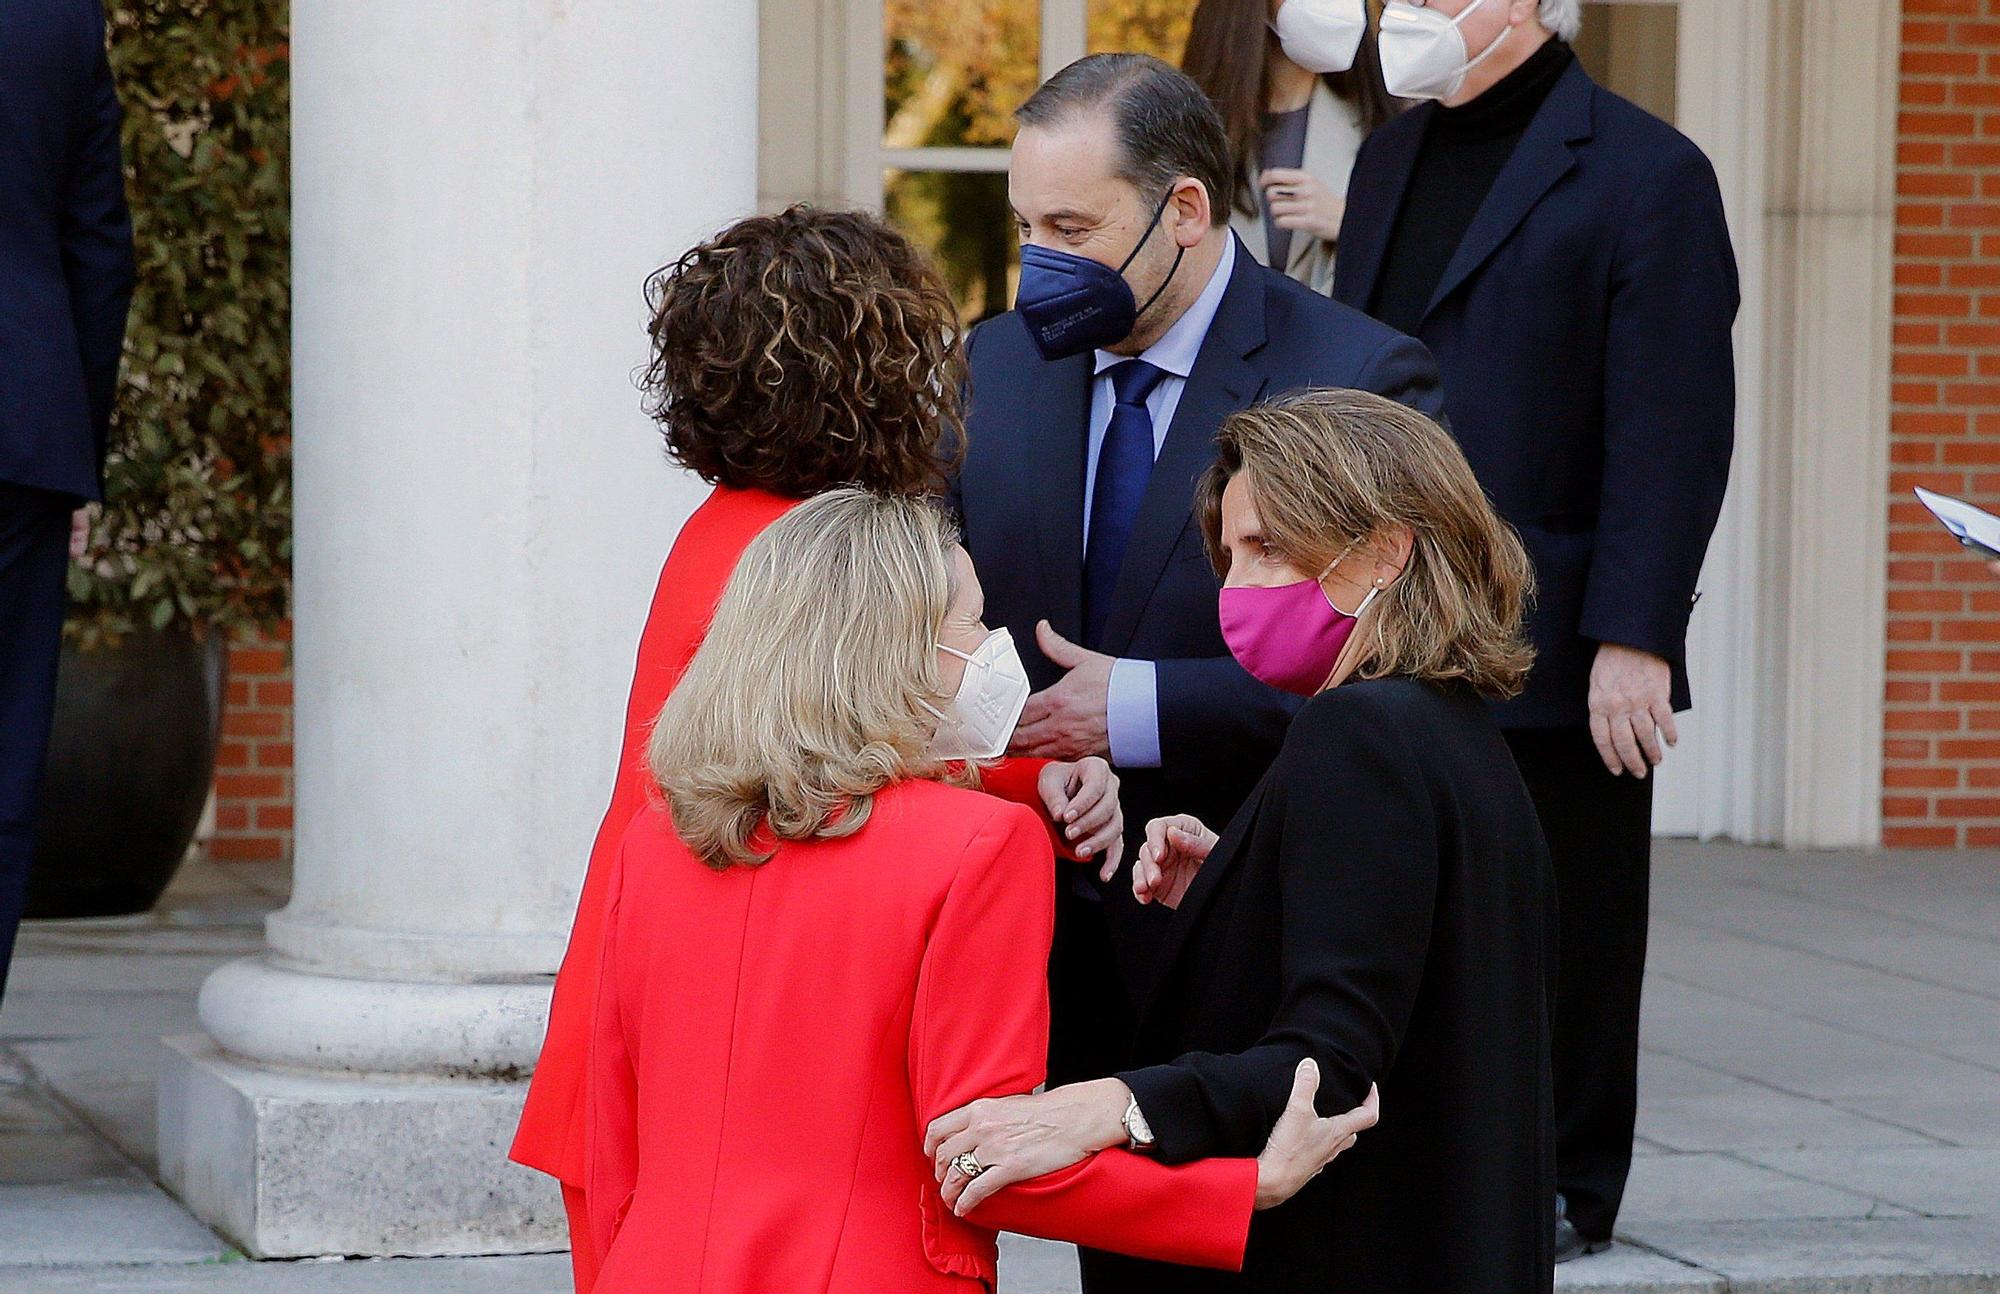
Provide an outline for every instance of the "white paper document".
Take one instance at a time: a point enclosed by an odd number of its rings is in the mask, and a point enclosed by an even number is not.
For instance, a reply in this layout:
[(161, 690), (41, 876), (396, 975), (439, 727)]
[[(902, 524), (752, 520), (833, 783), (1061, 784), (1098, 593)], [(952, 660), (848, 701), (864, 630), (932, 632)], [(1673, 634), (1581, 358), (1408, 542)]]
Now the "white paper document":
[(1927, 509), (1966, 547), (1989, 559), (2000, 558), (2000, 517), (1957, 499), (1917, 487), (1914, 492)]

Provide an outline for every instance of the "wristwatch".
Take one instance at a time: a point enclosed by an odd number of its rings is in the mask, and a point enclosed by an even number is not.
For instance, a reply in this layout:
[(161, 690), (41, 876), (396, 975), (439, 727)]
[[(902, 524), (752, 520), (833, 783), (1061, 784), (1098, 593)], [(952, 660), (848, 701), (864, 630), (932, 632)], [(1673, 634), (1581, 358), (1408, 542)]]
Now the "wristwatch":
[(1122, 1120), (1129, 1150), (1142, 1153), (1149, 1152), (1155, 1148), (1156, 1138), (1138, 1103), (1135, 1095), (1129, 1102)]

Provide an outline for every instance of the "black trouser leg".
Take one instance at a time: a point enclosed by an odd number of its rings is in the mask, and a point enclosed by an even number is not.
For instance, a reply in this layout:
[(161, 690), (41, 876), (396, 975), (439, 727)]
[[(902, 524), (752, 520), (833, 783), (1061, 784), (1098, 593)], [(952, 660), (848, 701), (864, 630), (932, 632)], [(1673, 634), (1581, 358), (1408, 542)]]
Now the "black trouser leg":
[[(1127, 1060), (1134, 1017), (1132, 1001), (1116, 961), (1103, 903), (1082, 898), (1071, 886), (1069, 875), (1060, 875), (1057, 889), (1056, 916), (1050, 963), (1051, 1026), (1048, 1082), (1050, 1086), (1105, 1077), (1121, 1068)], [(1058, 868), (1073, 869), (1079, 864), (1058, 861)]]
[(1552, 1049), (1558, 1188), (1566, 1199), (1569, 1217), (1587, 1241), (1609, 1240), (1629, 1174), (1635, 1125), (1640, 1005), (1647, 933), (1653, 779), (1609, 774), (1587, 730), (1513, 730), (1506, 734), (1537, 810), (1551, 855), (1557, 890), (1558, 962), (1553, 986)]
[(33, 857), (38, 800), (51, 725), (64, 610), (69, 519), (75, 505), (67, 496), (0, 482), (0, 992), (3, 996)]

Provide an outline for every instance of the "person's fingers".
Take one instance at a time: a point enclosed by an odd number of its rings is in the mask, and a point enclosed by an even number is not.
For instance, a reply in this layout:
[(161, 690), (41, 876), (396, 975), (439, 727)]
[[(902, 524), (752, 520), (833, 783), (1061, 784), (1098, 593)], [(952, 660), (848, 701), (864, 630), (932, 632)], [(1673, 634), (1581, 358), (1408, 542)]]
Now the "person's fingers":
[(1302, 1114), (1308, 1118), (1318, 1118), (1314, 1102), (1319, 1084), (1320, 1076), (1316, 1061), (1309, 1056), (1300, 1061), (1295, 1068), (1294, 1079), (1288, 1098), (1285, 1113), (1289, 1115)]
[(1067, 814), (1068, 822), (1066, 832), (1068, 839), (1075, 840), (1104, 833), (1106, 828), (1115, 826), (1118, 810), (1117, 801), (1108, 797), (1102, 797), (1086, 805), (1079, 805), (1074, 802)]
[(957, 1156), (970, 1151), (976, 1156), (980, 1137), (970, 1129), (963, 1129), (941, 1140), (933, 1155), (938, 1178), (941, 1182)]
[(924, 1148), (927, 1157), (938, 1159), (938, 1147), (947, 1139), (963, 1131), (971, 1122), (970, 1105), (940, 1116), (932, 1121), (927, 1127)]
[(1623, 772), (1623, 766), (1611, 738), (1610, 719), (1603, 713), (1593, 708), (1590, 718), (1589, 725), (1594, 744), (1608, 771), (1615, 776)]
[(1087, 861), (1098, 856), (1110, 847), (1120, 834), (1120, 830), (1116, 822), (1108, 822), (1099, 828), (1084, 840), (1073, 846), (1081, 861)]
[(1155, 818), (1146, 823), (1142, 856), (1148, 856), (1156, 864), (1162, 863), (1169, 847), (1168, 834), (1174, 822), (1173, 818)]
[(1005, 1187), (1023, 1179), (1021, 1172), (1006, 1165), (989, 1165), (982, 1173), (970, 1180), (953, 1205), (954, 1214), (962, 1217), (978, 1208), (980, 1204)]
[(1143, 905), (1150, 904), (1153, 900), (1161, 878), (1161, 872), (1157, 865), (1146, 859), (1143, 855), (1135, 861), (1133, 868), (1133, 888), (1135, 900)]
[(1050, 774), (1058, 771), (1061, 765), (1052, 763), (1045, 771), (1039, 787), (1043, 800), (1043, 805), (1051, 821), (1059, 823), (1067, 821), (1076, 802), (1068, 788), (1068, 778), (1050, 778)]
[(1621, 713), (1612, 717), (1610, 724), (1611, 739), (1622, 768), (1636, 778), (1643, 778), (1649, 766), (1637, 740), (1630, 713)]
[(1066, 812), (1068, 821), (1079, 822), (1089, 814), (1095, 806), (1116, 803), (1111, 791), (1113, 782), (1106, 765), (1096, 760), (1082, 760), (1075, 764), (1067, 792), (1069, 796)]
[(1344, 1138), (1358, 1135), (1377, 1125), (1379, 1116), (1377, 1111), (1365, 1104), (1344, 1113), (1329, 1117), (1329, 1122), (1340, 1136)]
[(1273, 167), (1264, 169), (1259, 176), (1259, 186), (1268, 188), (1276, 185), (1297, 186), (1313, 183), (1315, 178), (1311, 173), (1300, 168)]
[(1652, 712), (1655, 722), (1668, 747), (1676, 747), (1678, 743), (1677, 721), (1673, 713), (1670, 701), (1655, 701)]
[(1124, 846), (1122, 829), (1105, 849), (1105, 860), (1099, 872), (1100, 882), (1108, 883), (1113, 879), (1122, 860)]
[(1071, 669), (1082, 662), (1090, 653), (1063, 637), (1044, 619), (1037, 623), (1035, 632), (1038, 646), (1050, 661), (1065, 670)]
[(1039, 750), (1045, 748), (1052, 743), (1060, 731), (1059, 723), (1052, 717), (1045, 717), (1032, 723), (1022, 723), (1017, 726), (1010, 740), (1010, 749), (1026, 751), (1032, 748)]
[(1630, 725), (1649, 769), (1661, 763), (1664, 756), (1657, 738), (1653, 719), (1649, 711), (1640, 710), (1632, 712)]
[(947, 1208), (954, 1208), (970, 1180), (954, 1168), (948, 1171), (939, 1185), (940, 1195)]
[(1017, 736), (1022, 728), (1045, 721), (1053, 714), (1056, 704), (1046, 690), (1031, 694), (1024, 706), (1016, 725)]

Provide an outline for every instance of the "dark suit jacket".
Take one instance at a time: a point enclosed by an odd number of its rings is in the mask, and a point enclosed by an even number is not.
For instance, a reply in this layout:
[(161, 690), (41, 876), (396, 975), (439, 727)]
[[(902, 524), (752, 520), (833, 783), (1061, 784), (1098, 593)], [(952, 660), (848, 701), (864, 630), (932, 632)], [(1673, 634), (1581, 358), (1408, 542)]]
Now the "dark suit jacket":
[(119, 109), (104, 48), (104, 23), (98, 0), (6, 0), (0, 26), (0, 480), (87, 499), (100, 497), (101, 467), (134, 273), (131, 224), (127, 210), (119, 143)]
[[(1500, 707), (1508, 726), (1567, 726), (1587, 723), (1587, 676), (1598, 642), (1650, 650), (1672, 662), (1674, 705), (1688, 706), (1684, 640), (1699, 571), (1722, 502), (1732, 444), (1734, 393), (1731, 326), (1738, 303), (1736, 270), (1716, 179), (1704, 154), (1673, 128), (1593, 83), (1580, 64), (1571, 64), (1538, 110), (1446, 268), (1417, 332), (1441, 368), (1454, 431), (1497, 509), (1518, 528), (1534, 561), (1541, 591), (1529, 625), (1539, 655), (1525, 695)], [(1334, 285), (1336, 299), (1366, 308), (1435, 104), (1425, 104), (1386, 123), (1364, 143), (1352, 172)]]
[(1223, 834), (1176, 911), (1159, 954), (1160, 975), (1140, 1018), (1131, 1086), (1166, 1162), (1257, 1153), (1286, 1102), (1297, 1062), (1310, 1054), (1320, 1066), (1322, 1113), (1359, 1105), (1372, 1081), (1380, 1085), (1383, 1120), (1289, 1203), (1255, 1217), (1240, 1278), (1085, 1255), (1091, 1293), (1219, 1290), (1536, 1294), (1551, 1289), (1554, 1176), (1546, 977), (1553, 966), (1553, 881), (1533, 806), (1489, 709), (1470, 689), (1390, 679), (1349, 683), (1311, 700), (1295, 718), (1273, 767)]
[[(1129, 826), (1144, 826), (1135, 811), (1208, 813), (1224, 821), (1266, 767), (1298, 702), (1252, 679), (1233, 659), (1219, 634), (1216, 580), (1192, 515), (1192, 485), (1214, 458), (1213, 435), (1225, 415), (1278, 393), (1314, 386), (1356, 387), (1387, 395), (1437, 417), (1441, 400), (1435, 367), (1421, 345), (1258, 264), (1239, 244), (1231, 279), (1180, 398), (1137, 518), (1109, 613), (1104, 652), (1156, 662), (1162, 770), (1123, 770)], [(1009, 627), (1037, 690), (1061, 676), (1035, 645), (1034, 624), (1043, 617), (1071, 641), (1081, 641), (1084, 487), (1093, 366), (1091, 354), (1051, 363), (1039, 359), (1017, 315), (1009, 312), (977, 328), (970, 341), (969, 454), (950, 494), (986, 595), (987, 623)]]

